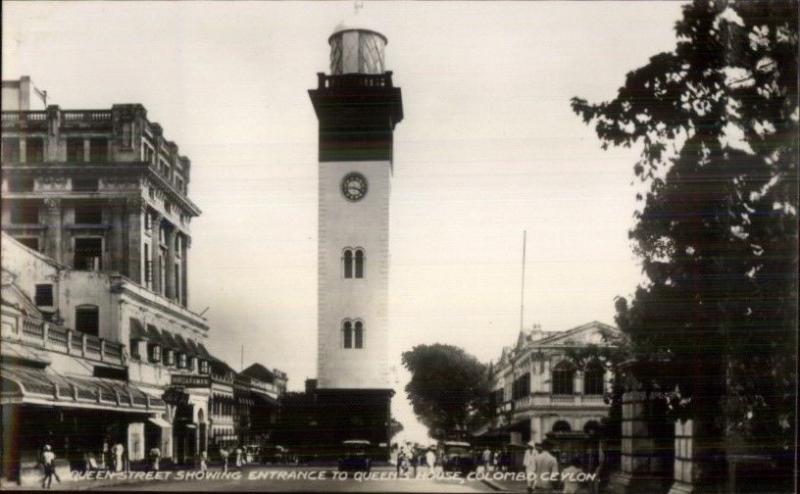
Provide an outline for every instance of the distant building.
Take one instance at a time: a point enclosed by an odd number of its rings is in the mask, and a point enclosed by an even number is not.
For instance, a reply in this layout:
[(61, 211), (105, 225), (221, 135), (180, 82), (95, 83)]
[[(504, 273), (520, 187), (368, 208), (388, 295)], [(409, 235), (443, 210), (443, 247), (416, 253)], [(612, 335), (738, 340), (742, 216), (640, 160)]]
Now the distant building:
[(564, 331), (546, 332), (537, 327), (527, 331), (520, 331), (516, 344), (503, 349), (499, 359), (492, 367), (492, 376), (495, 387), (491, 399), (496, 408), (495, 418), (473, 433), (480, 437), (494, 437), (501, 443), (522, 445), (532, 440), (539, 442), (545, 439), (549, 433), (581, 432), (600, 425), (601, 420), (607, 416), (608, 408), (603, 395), (609, 390), (611, 375), (600, 362), (589, 362), (584, 368), (577, 368), (567, 351), (591, 344), (605, 346), (604, 335), (616, 335), (620, 332), (614, 327), (596, 321)]

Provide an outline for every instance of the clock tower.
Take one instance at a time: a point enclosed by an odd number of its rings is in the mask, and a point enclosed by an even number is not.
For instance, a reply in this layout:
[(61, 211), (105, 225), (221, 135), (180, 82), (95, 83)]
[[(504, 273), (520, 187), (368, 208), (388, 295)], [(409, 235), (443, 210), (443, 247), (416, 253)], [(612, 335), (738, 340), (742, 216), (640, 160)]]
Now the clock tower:
[(318, 331), (317, 401), (330, 412), (321, 414), (320, 421), (331, 420), (327, 439), (333, 444), (349, 439), (369, 439), (375, 448), (387, 446), (391, 395), (388, 373), (389, 208), (393, 159), (393, 133), (395, 126), (403, 118), (400, 88), (393, 86), (392, 73), (384, 67), (385, 36), (366, 26), (360, 16), (356, 15), (351, 20), (338, 24), (330, 38), (330, 74), (318, 73), (318, 87), (309, 91), (319, 124)]

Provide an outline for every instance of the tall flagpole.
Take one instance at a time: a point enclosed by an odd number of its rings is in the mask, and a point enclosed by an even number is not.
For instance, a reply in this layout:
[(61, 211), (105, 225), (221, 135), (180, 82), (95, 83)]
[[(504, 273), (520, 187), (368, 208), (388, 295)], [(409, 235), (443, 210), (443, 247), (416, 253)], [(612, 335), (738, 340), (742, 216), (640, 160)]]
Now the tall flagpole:
[(526, 254), (526, 236), (527, 232), (526, 229), (523, 233), (523, 243), (522, 266), (521, 295), (520, 322), (520, 331), (522, 331), (524, 323), (524, 306), (525, 284), (525, 276)]

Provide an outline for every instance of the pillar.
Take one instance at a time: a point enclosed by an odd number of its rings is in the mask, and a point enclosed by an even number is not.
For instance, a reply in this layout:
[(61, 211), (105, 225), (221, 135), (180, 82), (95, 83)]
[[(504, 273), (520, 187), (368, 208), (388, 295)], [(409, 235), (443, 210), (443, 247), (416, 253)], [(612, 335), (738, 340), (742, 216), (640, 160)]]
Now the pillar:
[(60, 108), (56, 105), (51, 105), (47, 107), (48, 134), (45, 140), (43, 153), (44, 155), (44, 161), (59, 161), (59, 145), (60, 123)]
[(184, 307), (188, 307), (188, 291), (189, 287), (188, 280), (188, 251), (191, 241), (191, 237), (184, 235), (184, 240), (181, 245), (182, 250), (181, 255), (181, 261), (182, 267), (181, 272), (182, 294), (181, 303)]
[[(126, 247), (125, 237), (127, 229), (125, 223), (125, 216), (127, 208), (127, 202), (123, 199), (113, 198), (108, 203), (108, 223), (112, 226), (108, 236), (110, 262), (108, 267), (112, 270), (117, 271), (130, 278), (135, 279), (130, 275), (134, 273), (130, 269), (130, 265), (126, 261)], [(132, 232), (127, 233), (129, 236)]]
[(127, 276), (135, 282), (142, 283), (143, 279), (142, 272), (142, 242), (143, 228), (142, 217), (146, 208), (146, 202), (140, 197), (137, 196), (128, 198), (125, 212), (127, 227), (123, 239), (125, 246), (124, 261), (127, 265)]
[(165, 293), (166, 297), (173, 300), (176, 298), (175, 275), (175, 262), (176, 258), (175, 253), (175, 246), (176, 230), (173, 225), (169, 225), (166, 229), (166, 241), (167, 247), (165, 267)]
[(644, 390), (641, 384), (625, 370), (625, 390), (622, 397), (622, 427), (620, 471), (612, 475), (610, 482), (610, 491), (616, 494), (652, 494), (667, 493), (672, 480), (670, 472), (672, 458), (670, 450), (671, 445), (664, 446), (665, 441), (672, 442), (672, 434), (665, 434), (665, 426), (673, 426), (666, 418), (664, 398)]
[(45, 210), (44, 213), (45, 219), (44, 223), (47, 227), (43, 240), (42, 251), (48, 256), (54, 259), (59, 263), (64, 263), (64, 255), (65, 247), (62, 242), (63, 234), (63, 223), (62, 202), (60, 198), (51, 198), (44, 199)]

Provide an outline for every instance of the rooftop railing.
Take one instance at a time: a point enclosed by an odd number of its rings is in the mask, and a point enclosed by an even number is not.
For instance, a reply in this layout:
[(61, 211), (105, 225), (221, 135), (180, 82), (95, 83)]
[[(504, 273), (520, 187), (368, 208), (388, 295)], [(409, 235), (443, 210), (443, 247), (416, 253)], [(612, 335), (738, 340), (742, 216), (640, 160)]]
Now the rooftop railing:
[(99, 111), (95, 110), (70, 110), (61, 112), (62, 119), (67, 122), (72, 121), (96, 122), (107, 121), (111, 121), (112, 117), (112, 112), (103, 110)]

